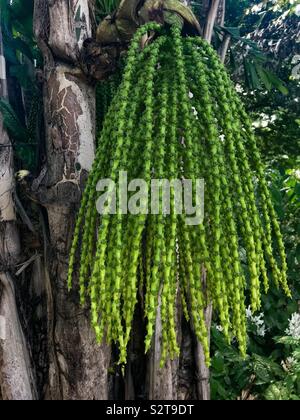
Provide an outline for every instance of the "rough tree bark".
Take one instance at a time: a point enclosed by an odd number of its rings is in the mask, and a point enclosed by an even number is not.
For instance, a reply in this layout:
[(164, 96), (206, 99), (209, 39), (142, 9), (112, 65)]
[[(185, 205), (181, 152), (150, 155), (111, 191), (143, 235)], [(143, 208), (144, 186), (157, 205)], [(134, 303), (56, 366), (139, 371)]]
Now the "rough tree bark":
[(77, 294), (68, 294), (66, 284), (69, 252), (74, 224), (75, 213), (79, 203), (83, 186), (94, 157), (94, 147), (95, 129), (94, 125), (95, 103), (94, 90), (82, 76), (80, 69), (76, 66), (80, 49), (84, 40), (92, 35), (91, 30), (89, 4), (87, 0), (37, 0), (35, 4), (34, 19), (35, 34), (44, 57), (44, 92), (47, 162), (35, 186), (35, 195), (47, 211), (49, 238), (51, 250), (49, 257), (50, 289), (48, 291), (48, 331), (49, 363), (49, 381), (45, 395), (45, 399), (61, 399), (65, 400), (80, 399), (108, 399), (108, 371), (110, 359), (110, 350), (106, 345), (100, 346), (96, 344), (94, 334), (90, 327), (88, 312), (81, 310), (78, 303)]

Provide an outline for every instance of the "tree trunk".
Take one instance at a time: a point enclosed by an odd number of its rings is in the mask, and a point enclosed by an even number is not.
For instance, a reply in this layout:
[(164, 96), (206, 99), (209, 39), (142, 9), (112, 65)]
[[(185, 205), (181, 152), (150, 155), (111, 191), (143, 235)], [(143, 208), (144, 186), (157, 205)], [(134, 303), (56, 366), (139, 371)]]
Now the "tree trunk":
[[(8, 135), (4, 128), (2, 117), (0, 113), (0, 395), (3, 400), (33, 400), (36, 396), (33, 373), (26, 340), (24, 336), (19, 317), (17, 306), (14, 284), (14, 280), (17, 264), (20, 258), (20, 241), (17, 226), (17, 221), (14, 203), (14, 191), (15, 187), (13, 165), (13, 149)], [(8, 95), (6, 75), (6, 65), (3, 53), (2, 34), (0, 25), (0, 98), (8, 99)]]

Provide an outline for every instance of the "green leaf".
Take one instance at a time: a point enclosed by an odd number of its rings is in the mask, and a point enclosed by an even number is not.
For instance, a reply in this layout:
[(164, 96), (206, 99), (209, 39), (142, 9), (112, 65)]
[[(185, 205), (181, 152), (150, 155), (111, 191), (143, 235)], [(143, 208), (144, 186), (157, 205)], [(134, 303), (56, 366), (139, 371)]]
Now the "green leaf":
[(0, 0), (1, 19), (1, 26), (5, 26), (9, 23), (10, 19), (10, 11), (9, 9), (7, 0)]
[(28, 140), (28, 134), (26, 129), (20, 122), (18, 117), (8, 101), (4, 100), (5, 99), (0, 99), (0, 111), (3, 117), (3, 123), (11, 138), (16, 141), (25, 142)]
[(273, 384), (269, 386), (265, 392), (265, 399), (268, 400), (283, 400), (282, 395), (282, 387), (276, 384)]
[(15, 19), (19, 19), (21, 20), (28, 17), (32, 17), (33, 14), (34, 0), (13, 0), (11, 3), (10, 8)]
[(249, 87), (253, 89), (257, 89), (261, 88), (261, 85), (260, 80), (256, 71), (256, 68), (253, 62), (245, 58), (244, 62), (245, 68), (245, 70), (247, 74), (247, 78), (249, 83)]
[(237, 63), (232, 49), (230, 49), (230, 64), (233, 70), (235, 71), (237, 68)]
[(214, 399), (218, 400), (222, 399), (223, 400), (227, 400), (232, 399), (230, 394), (228, 390), (230, 389), (227, 387), (225, 388), (221, 382), (222, 381), (217, 380), (214, 378), (212, 378), (211, 381), (212, 394)]
[(10, 40), (10, 46), (16, 50), (27, 56), (32, 62), (33, 59), (33, 53), (31, 49), (27, 43), (23, 41), (20, 37), (18, 37)]
[(275, 338), (275, 342), (281, 344), (283, 344), (289, 346), (300, 346), (300, 340), (289, 336), (285, 336), (283, 337)]
[(262, 66), (256, 63), (255, 62), (255, 66), (257, 73), (259, 76), (261, 80), (261, 81), (264, 85), (269, 92), (272, 88), (272, 84), (269, 79), (267, 74)]
[(234, 38), (240, 38), (240, 28), (238, 27), (221, 27), (220, 26), (221, 30), (230, 35)]
[(255, 42), (247, 38), (243, 37), (238, 37), (240, 38), (237, 38), (241, 43), (249, 46), (253, 49), (256, 50), (260, 51), (260, 49), (259, 45)]
[(283, 84), (285, 83), (273, 73), (270, 71), (265, 69), (265, 73), (266, 73), (269, 79), (273, 86), (279, 90), (283, 95), (288, 95), (289, 91), (287, 87)]
[(18, 81), (21, 87), (25, 89), (30, 89), (33, 91), (35, 88), (33, 76), (29, 73), (29, 69), (24, 65), (19, 64), (21, 65), (15, 65), (10, 67), (9, 70), (11, 76), (15, 77)]
[(165, 22), (169, 24), (171, 26), (175, 26), (182, 30), (184, 23), (184, 22), (183, 18), (176, 13), (169, 11), (165, 10), (164, 13), (164, 18)]
[(216, 373), (222, 373), (224, 370), (225, 365), (224, 364), (224, 360), (220, 353), (219, 353), (213, 358), (212, 363), (212, 367)]
[(254, 354), (253, 358), (253, 371), (257, 378), (256, 384), (262, 385), (267, 384), (277, 379), (281, 379), (285, 376), (281, 367), (271, 359)]
[(258, 62), (262, 64), (268, 61), (268, 57), (267, 56), (263, 51), (256, 49), (251, 49), (250, 53), (249, 51), (249, 56), (251, 57), (253, 61), (257, 63)]

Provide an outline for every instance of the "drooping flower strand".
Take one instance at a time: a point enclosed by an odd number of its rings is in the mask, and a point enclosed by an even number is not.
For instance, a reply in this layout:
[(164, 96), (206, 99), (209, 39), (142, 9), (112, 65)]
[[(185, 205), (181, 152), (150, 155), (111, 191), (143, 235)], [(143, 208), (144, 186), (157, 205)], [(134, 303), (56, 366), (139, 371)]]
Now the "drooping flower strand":
[[(96, 190), (96, 184), (101, 178), (101, 172), (104, 173), (106, 158), (103, 150), (109, 149), (109, 143), (110, 137), (114, 130), (114, 126), (115, 120), (112, 118), (108, 120), (107, 119), (100, 137), (100, 145), (97, 151), (95, 159), (82, 197), (79, 213), (78, 213), (74, 231), (72, 247), (70, 253), (68, 279), (68, 288), (71, 289), (76, 253), (81, 233), (83, 226), (90, 225), (89, 222), (83, 223), (85, 219), (88, 206), (90, 206), (96, 211), (95, 204), (93, 200)], [(81, 287), (82, 294), (81, 299), (82, 305), (85, 301), (84, 294), (84, 279), (81, 282)], [(116, 115), (118, 104), (116, 100), (114, 104), (111, 108), (112, 115)], [(95, 226), (92, 226), (92, 231), (95, 235)]]
[[(140, 176), (149, 186), (151, 181), (151, 172), (153, 163), (154, 143), (155, 138), (154, 133), (154, 114), (153, 114), (155, 79), (160, 50), (166, 39), (161, 37), (154, 44), (148, 61), (147, 78), (145, 85), (146, 92), (144, 104), (145, 106), (144, 130), (143, 147), (143, 155), (144, 159)], [(142, 214), (134, 215), (129, 215), (129, 220), (133, 227), (134, 234), (131, 235), (129, 261), (128, 271), (126, 275), (128, 276), (130, 298), (127, 313), (125, 314), (126, 330), (126, 340), (129, 341), (133, 316), (136, 302), (137, 279), (137, 266), (141, 242), (147, 218), (146, 213), (147, 201), (144, 196), (141, 203)], [(150, 308), (151, 306), (151, 298), (150, 300)]]
[[(214, 295), (216, 304), (217, 304), (225, 334), (228, 335), (229, 327), (229, 319), (227, 299), (222, 290), (222, 267), (220, 253), (221, 223), (221, 207), (220, 203), (221, 197), (221, 188), (219, 166), (217, 163), (217, 156), (218, 152), (217, 147), (217, 143), (219, 140), (219, 133), (214, 119), (210, 95), (204, 75), (202, 73), (202, 84), (200, 80), (202, 91), (202, 102), (205, 112), (207, 120), (206, 130), (207, 129), (208, 150), (210, 155), (211, 165), (210, 179), (212, 183), (210, 187), (213, 191), (212, 197), (213, 201), (211, 204), (213, 222), (211, 227), (212, 231), (212, 245), (213, 249), (212, 256), (214, 276), (213, 280), (215, 289)], [(190, 120), (192, 113), (191, 104), (186, 101), (186, 109), (185, 122)], [(185, 137), (187, 140), (187, 149), (192, 147), (190, 145), (193, 141), (193, 139), (189, 139), (190, 127), (186, 125), (185, 130)], [(193, 156), (190, 152), (188, 159), (194, 162)], [(181, 39), (180, 35), (177, 30), (176, 39)], [(181, 80), (181, 86), (185, 83)], [(193, 173), (195, 172), (194, 166), (192, 169)], [(199, 277), (197, 281), (201, 281)], [(180, 64), (180, 59), (177, 60)]]
[[(157, 309), (161, 286), (161, 271), (159, 270), (164, 246), (164, 218), (162, 213), (160, 210), (158, 215), (153, 216), (154, 225), (153, 230), (154, 237), (153, 248), (154, 252), (153, 257), (153, 262), (151, 271), (150, 288), (146, 292), (146, 300), (149, 304), (145, 309), (145, 313), (147, 320), (147, 333), (145, 343), (146, 351), (148, 351), (150, 347), (154, 331), (157, 313)], [(152, 139), (154, 159), (149, 169), (149, 176), (148, 181), (150, 181), (151, 173), (152, 169), (155, 178), (160, 179), (164, 179), (164, 161), (166, 129), (166, 95), (167, 95), (165, 83), (162, 87), (162, 92), (158, 95), (158, 100), (161, 107), (158, 117), (158, 121), (162, 124), (157, 123), (156, 127), (158, 136)], [(161, 191), (160, 189), (158, 203), (159, 207), (161, 207)], [(165, 300), (162, 301), (163, 308), (165, 311)], [(151, 104), (154, 105), (154, 96)]]
[[(189, 100), (189, 92), (185, 70), (185, 64), (183, 50), (182, 39), (178, 28), (172, 28), (174, 54), (176, 61), (176, 71), (178, 79), (178, 86), (180, 105), (180, 113), (182, 120), (184, 132), (183, 138), (184, 144), (181, 144), (182, 161), (184, 165), (184, 169), (183, 176), (191, 180), (195, 186), (196, 181), (195, 176), (195, 164), (193, 156), (194, 144), (191, 136), (193, 124), (191, 120), (192, 112)], [(193, 237), (190, 238), (190, 230), (186, 223), (185, 217), (181, 217), (181, 241), (180, 245), (184, 248), (185, 258), (189, 282), (193, 322), (196, 335), (203, 344), (208, 365), (210, 360), (206, 324), (205, 326), (204, 314), (205, 302), (202, 290), (199, 288), (197, 283), (202, 281), (197, 269), (198, 265), (194, 258), (193, 246)], [(204, 243), (205, 243), (205, 231), (201, 222), (198, 227), (198, 231)]]
[(265, 241), (265, 246), (267, 250), (275, 272), (274, 277), (278, 279), (279, 282), (288, 296), (292, 296), (288, 285), (287, 276), (287, 269), (288, 271), (286, 256), (285, 247), (278, 220), (270, 194), (265, 176), (265, 169), (262, 163), (260, 153), (257, 146), (251, 122), (240, 100), (236, 95), (235, 100), (236, 108), (239, 112), (239, 115), (243, 118), (246, 131), (246, 138), (250, 153), (253, 160), (254, 167), (258, 175), (259, 181), (259, 190), (263, 204), (263, 210), (265, 222), (265, 228), (267, 228), (268, 234), (268, 239), (272, 240), (271, 226), (273, 225), (274, 236), (278, 244), (279, 251), (281, 262), (281, 270), (276, 270), (277, 266), (276, 262), (273, 256), (272, 248), (270, 246), (271, 242)]
[[(167, 221), (164, 216), (163, 211), (163, 192), (161, 187), (158, 192), (156, 190), (157, 198), (158, 213), (155, 217), (154, 244), (154, 254), (152, 272), (151, 285), (155, 285), (156, 291), (152, 287), (145, 293), (150, 294), (148, 300), (150, 307), (146, 308), (147, 324), (146, 351), (149, 350), (152, 337), (152, 331), (155, 330), (155, 325), (157, 318), (157, 313), (156, 308), (160, 305), (162, 329), (162, 360), (166, 360), (168, 352), (168, 338), (170, 333), (168, 327), (168, 313), (167, 315), (170, 283), (170, 275), (166, 276), (161, 272), (160, 267), (166, 267), (166, 237), (167, 233), (166, 228)], [(160, 81), (160, 91), (156, 100), (158, 114), (156, 123), (157, 135), (155, 141), (153, 167), (153, 175), (155, 179), (165, 179), (166, 139), (167, 116), (168, 88), (165, 73)]]
[[(128, 310), (135, 307), (136, 299), (136, 286), (133, 294), (129, 294), (133, 287), (130, 284), (130, 276), (128, 275), (128, 260), (131, 248), (130, 242), (134, 234), (134, 230), (128, 223), (128, 218), (118, 214), (112, 219), (110, 229), (112, 233), (109, 237), (108, 242), (108, 251), (107, 268), (108, 272), (106, 282), (112, 287), (116, 287), (114, 282), (118, 275), (120, 278), (120, 283), (116, 283), (118, 288), (113, 300), (107, 298), (106, 313), (109, 314), (112, 309), (111, 304), (116, 308), (113, 309), (126, 318), (128, 317)], [(148, 65), (144, 65), (143, 70), (137, 74), (137, 84), (133, 84), (129, 95), (128, 106), (126, 117), (127, 123), (127, 128), (119, 170), (128, 172), (127, 176), (132, 177), (132, 167), (128, 166), (128, 154), (131, 153), (132, 162), (139, 157), (134, 152), (134, 132), (136, 119), (140, 108), (140, 101), (134, 98), (142, 98), (141, 91), (144, 85), (144, 78), (148, 76), (148, 71), (152, 71), (148, 67)], [(121, 209), (120, 206), (125, 206), (118, 198), (116, 205)], [(125, 343), (129, 338), (130, 328), (127, 328)], [(117, 339), (118, 329), (112, 337), (115, 342)], [(135, 269), (138, 270), (138, 258), (135, 261)], [(123, 307), (121, 310), (121, 295), (124, 301)], [(123, 261), (127, 262), (123, 266)]]
[[(245, 329), (244, 315), (244, 287), (245, 281), (242, 272), (240, 261), (238, 241), (238, 237), (229, 187), (227, 179), (228, 179), (227, 169), (225, 165), (225, 160), (223, 144), (220, 139), (216, 144), (217, 150), (218, 164), (222, 189), (221, 228), (221, 253), (223, 272), (222, 293), (229, 295), (227, 301), (230, 306), (233, 313), (233, 326), (235, 334), (239, 339), (241, 349), (245, 352), (245, 341), (242, 334), (240, 336), (238, 332)], [(207, 114), (205, 106), (199, 99), (203, 94), (202, 87), (208, 83), (207, 76), (209, 69), (198, 68), (199, 57), (195, 55), (196, 51), (192, 48), (188, 48), (189, 53), (191, 53), (194, 59), (192, 63), (192, 68), (194, 69), (195, 77), (192, 83), (192, 90), (195, 94), (195, 101), (193, 101), (200, 125), (206, 125)], [(214, 190), (210, 187), (212, 181), (209, 177), (209, 183), (205, 193), (206, 201), (205, 201), (207, 209), (210, 209), (212, 200), (211, 196)], [(204, 167), (209, 174), (209, 160)], [(203, 157), (201, 162), (205, 161)]]
[[(220, 124), (223, 130), (224, 136), (224, 148), (230, 164), (230, 169), (233, 173), (233, 176), (229, 178), (232, 183), (232, 188), (237, 191), (239, 198), (238, 214), (239, 216), (241, 229), (243, 236), (248, 258), (251, 283), (252, 302), (253, 310), (259, 309), (260, 305), (260, 286), (258, 268), (258, 257), (256, 253), (255, 240), (252, 227), (253, 221), (252, 219), (253, 215), (247, 205), (247, 200), (243, 185), (241, 178), (241, 171), (238, 166), (237, 153), (235, 146), (234, 127), (235, 122), (231, 116), (231, 111), (227, 104), (227, 98), (225, 89), (223, 85), (223, 80), (220, 76), (217, 70), (215, 70), (213, 83), (215, 83), (215, 89), (211, 90), (216, 93), (215, 97), (219, 105), (216, 117), (220, 117)], [(194, 57), (198, 64), (199, 69), (203, 60), (198, 60)], [(213, 56), (209, 62), (214, 64), (214, 59), (220, 60)], [(205, 68), (202, 66), (203, 72), (205, 72)], [(194, 51), (195, 57), (198, 53)], [(211, 74), (207, 72), (207, 77)], [(252, 205), (255, 207), (255, 203)]]
[[(130, 108), (127, 120), (126, 143), (123, 151), (122, 162), (121, 166), (123, 171), (127, 171), (128, 182), (132, 179), (139, 177), (137, 168), (139, 157), (142, 152), (140, 142), (136, 140), (143, 135), (144, 130), (144, 126), (141, 122), (144, 103), (144, 88), (145, 80), (148, 76), (148, 65), (146, 63), (146, 56), (150, 54), (153, 48), (153, 44), (143, 51), (139, 57), (141, 64), (141, 69), (137, 76), (135, 85), (132, 90), (132, 97), (130, 103)], [(130, 219), (130, 215), (125, 215), (122, 220), (123, 242), (121, 262), (122, 262), (123, 279), (122, 283), (123, 315), (124, 319), (128, 318), (127, 337), (127, 341), (129, 340), (131, 327), (131, 317), (129, 314), (135, 306), (136, 300), (136, 292), (132, 294), (132, 287), (129, 276), (127, 275), (128, 269), (128, 262), (130, 257), (131, 247), (131, 241), (135, 234), (134, 225)], [(118, 204), (127, 212), (127, 203), (121, 203), (119, 200)], [(144, 262), (144, 257), (140, 255), (140, 267)], [(140, 254), (143, 245), (141, 244)], [(112, 263), (116, 264), (113, 258)], [(146, 273), (142, 274), (146, 277)], [(122, 186), (127, 188), (127, 185)]]
[[(166, 264), (164, 274), (164, 279), (171, 278), (168, 299), (168, 312), (169, 330), (171, 333), (171, 337), (170, 341), (171, 345), (170, 354), (172, 359), (179, 353), (179, 349), (177, 341), (177, 334), (175, 322), (175, 318), (178, 314), (176, 310), (178, 294), (178, 287), (180, 287), (180, 283), (178, 275), (178, 243), (177, 239), (178, 235), (178, 216), (176, 210), (178, 195), (175, 189), (179, 182), (180, 164), (180, 157), (178, 149), (180, 147), (179, 142), (179, 138), (178, 126), (179, 100), (177, 90), (172, 88), (169, 83), (168, 89), (169, 91), (169, 105), (167, 123), (167, 145), (168, 149), (167, 156), (166, 178), (171, 181), (170, 192), (170, 215), (167, 219), (167, 228), (169, 231), (166, 253)], [(182, 301), (185, 303), (186, 315), (187, 311), (185, 296), (187, 289), (183, 286), (181, 293)], [(168, 75), (169, 78), (176, 74), (175, 64), (173, 59), (171, 71)]]
[[(120, 290), (120, 278), (118, 274), (114, 284), (109, 288), (105, 288), (105, 282), (106, 270), (105, 259), (107, 247), (107, 237), (111, 215), (104, 214), (101, 221), (96, 248), (96, 253), (94, 267), (90, 284), (91, 292), (91, 300), (92, 320), (96, 333), (98, 341), (102, 340), (104, 331), (102, 322), (100, 328), (99, 323), (99, 314), (98, 291), (102, 290), (107, 292), (105, 296), (107, 300), (111, 299), (110, 293), (113, 287), (114, 292), (114, 296), (119, 296)], [(127, 63), (119, 93), (119, 103), (118, 118), (116, 134), (116, 141), (115, 150), (111, 162), (110, 177), (112, 181), (116, 180), (119, 167), (119, 163), (122, 153), (122, 149), (124, 141), (125, 123), (125, 116), (128, 102), (127, 102), (131, 87), (130, 81), (135, 69), (135, 62), (139, 47), (139, 41), (143, 35), (150, 29), (157, 29), (158, 25), (152, 24), (137, 31), (127, 58)], [(108, 319), (117, 331), (119, 335), (118, 340), (120, 346), (121, 358), (126, 357), (126, 349), (124, 345), (124, 340), (120, 316), (118, 309), (118, 303), (114, 303), (111, 314)], [(108, 209), (111, 203), (109, 201), (107, 207)], [(112, 192), (113, 191), (109, 191), (109, 198)]]
[[(133, 233), (135, 234), (130, 237), (129, 249), (130, 249), (128, 269), (122, 273), (128, 283), (126, 301), (126, 306), (124, 309), (124, 314), (126, 330), (125, 339), (125, 345), (127, 344), (130, 338), (131, 327), (133, 318), (136, 301), (137, 285), (137, 272), (140, 248), (140, 244), (146, 218), (144, 214), (141, 214), (134, 217), (130, 214), (128, 219), (129, 223), (134, 224)], [(152, 45), (151, 51), (146, 68), (147, 79), (146, 86), (146, 93), (144, 103), (146, 107), (145, 112), (145, 138), (149, 141), (145, 141), (144, 158), (145, 156), (143, 172), (140, 176), (149, 182), (151, 177), (150, 171), (151, 169), (151, 160), (152, 146), (151, 141), (153, 137), (153, 125), (152, 102), (154, 81), (154, 77), (161, 44), (163, 44), (164, 40), (162, 36), (157, 42)], [(142, 202), (142, 206), (146, 204)]]
[[(175, 306), (176, 294), (176, 276), (174, 264), (176, 259), (176, 247), (177, 217), (174, 210), (174, 190), (170, 184), (170, 200), (167, 210), (163, 207), (165, 203), (161, 200), (161, 208), (162, 212), (168, 214), (164, 217), (163, 215), (157, 217), (163, 217), (162, 223), (164, 224), (164, 240), (162, 256), (163, 260), (161, 302), (161, 315), (163, 327), (162, 354), (162, 365), (169, 354), (172, 360), (179, 353), (179, 349), (177, 341), (177, 334), (175, 321), (176, 311)], [(165, 138), (164, 145), (162, 141), (158, 136), (158, 144), (161, 145), (160, 150), (160, 155), (162, 170), (158, 177), (162, 179), (170, 179), (171, 183), (173, 179), (177, 179), (178, 170), (174, 156), (177, 153), (176, 148), (176, 139), (174, 139), (174, 133), (171, 127), (168, 134), (168, 119), (175, 121), (177, 113), (177, 99), (170, 90), (168, 84), (169, 72), (166, 71), (163, 76), (163, 82), (161, 92), (161, 114), (158, 122), (160, 129), (161, 138)], [(159, 198), (163, 198), (165, 191), (161, 189)], [(176, 105), (168, 109), (169, 101)]]
[[(100, 143), (95, 161), (96, 165), (93, 166), (89, 179), (88, 184), (85, 190), (75, 232), (71, 255), (74, 255), (73, 261), (75, 257), (75, 252), (79, 238), (79, 226), (81, 225), (83, 216), (85, 217), (85, 221), (81, 256), (80, 279), (79, 279), (81, 295), (81, 303), (84, 304), (85, 300), (85, 279), (89, 272), (89, 265), (92, 261), (93, 255), (94, 242), (93, 233), (95, 236), (95, 223), (97, 215), (97, 210), (95, 204), (95, 197), (97, 196), (96, 185), (103, 177), (110, 161), (106, 159), (106, 154), (112, 147), (116, 134), (115, 127), (118, 123), (116, 117), (108, 120), (107, 126), (104, 126), (103, 133), (99, 142)], [(127, 73), (128, 82), (132, 74), (139, 70), (138, 66), (139, 62), (134, 63), (139, 43), (139, 37), (146, 32), (144, 27), (137, 35), (137, 42), (132, 44), (134, 48), (131, 53), (133, 54), (131, 60), (133, 64), (130, 67), (130, 58), (129, 56), (126, 72), (124, 75), (124, 80)], [(121, 115), (117, 113), (121, 101), (115, 100), (116, 105), (113, 104), (110, 110), (112, 116)], [(69, 286), (71, 282), (71, 272), (73, 265), (71, 258), (69, 273)], [(151, 28), (158, 27), (153, 24)], [(124, 91), (122, 88), (122, 95), (124, 95)]]
[[(253, 176), (251, 172), (247, 154), (244, 146), (244, 142), (242, 138), (243, 129), (243, 125), (240, 119), (236, 118), (236, 108), (231, 102), (233, 86), (228, 83), (226, 78), (224, 82), (224, 69), (220, 64), (212, 51), (214, 59), (211, 61), (217, 78), (211, 78), (211, 83), (216, 82), (218, 88), (214, 90), (216, 99), (219, 105), (219, 109), (223, 110), (223, 115), (228, 114), (228, 109), (224, 107), (224, 101), (225, 97), (230, 104), (230, 113), (232, 136), (235, 139), (234, 146), (236, 150), (236, 154), (239, 159), (239, 170), (242, 175), (243, 185), (245, 192), (245, 198), (249, 208), (249, 213), (252, 217), (251, 223), (253, 226), (253, 233), (255, 242), (257, 257), (257, 268), (258, 272), (263, 278), (264, 287), (266, 294), (269, 288), (269, 284), (263, 250), (262, 227), (256, 202), (255, 189), (253, 181)], [(258, 282), (252, 284), (252, 294), (255, 294), (254, 290), (257, 290), (258, 286)], [(221, 93), (219, 88), (218, 90), (220, 80), (222, 80), (224, 88)], [(225, 134), (228, 127), (224, 127)], [(245, 231), (243, 235), (248, 234)], [(252, 307), (254, 310), (254, 303)]]

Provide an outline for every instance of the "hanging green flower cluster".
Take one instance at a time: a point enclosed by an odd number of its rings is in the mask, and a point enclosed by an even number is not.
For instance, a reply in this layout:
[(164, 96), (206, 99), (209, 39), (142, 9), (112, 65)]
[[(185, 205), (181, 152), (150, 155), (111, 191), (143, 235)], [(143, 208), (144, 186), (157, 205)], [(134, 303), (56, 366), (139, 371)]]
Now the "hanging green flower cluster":
[(97, 83), (96, 90), (96, 107), (97, 111), (96, 120), (96, 129), (98, 133), (102, 130), (105, 116), (116, 93), (121, 82), (122, 73), (121, 75), (121, 69), (117, 69), (115, 73), (106, 80), (101, 81)]
[[(242, 353), (246, 354), (246, 295), (249, 288), (252, 310), (259, 310), (261, 303), (261, 293), (269, 290), (269, 277), (288, 294), (286, 257), (282, 239), (250, 121), (226, 71), (212, 47), (200, 38), (182, 38), (179, 28), (173, 27), (168, 33), (153, 22), (138, 30), (132, 42), (121, 84), (110, 106), (101, 131), (96, 158), (81, 203), (70, 257), (69, 284), (70, 289), (79, 245), (81, 249), (79, 278), (81, 302), (83, 306), (88, 295), (91, 304), (92, 322), (99, 343), (104, 339), (119, 345), (120, 361), (125, 364), (138, 293), (142, 291), (147, 330), (145, 341), (146, 352), (150, 348), (158, 316), (162, 324), (162, 363), (169, 357), (174, 358), (179, 352), (176, 327), (177, 296), (180, 291), (184, 314), (192, 323), (195, 333), (203, 346), (208, 364), (210, 359), (208, 337), (203, 311), (211, 301), (219, 316), (224, 333), (230, 339), (233, 335), (237, 338)], [(97, 213), (96, 202), (100, 194), (95, 188), (99, 180), (107, 178), (117, 182), (119, 171), (127, 171), (129, 179), (142, 178), (149, 186), (152, 179), (205, 180), (205, 221), (196, 226), (187, 226), (185, 216), (175, 213), (175, 189), (171, 188), (171, 214), (105, 214), (101, 216)], [(150, 31), (157, 33), (153, 41), (142, 50), (140, 41)]]

